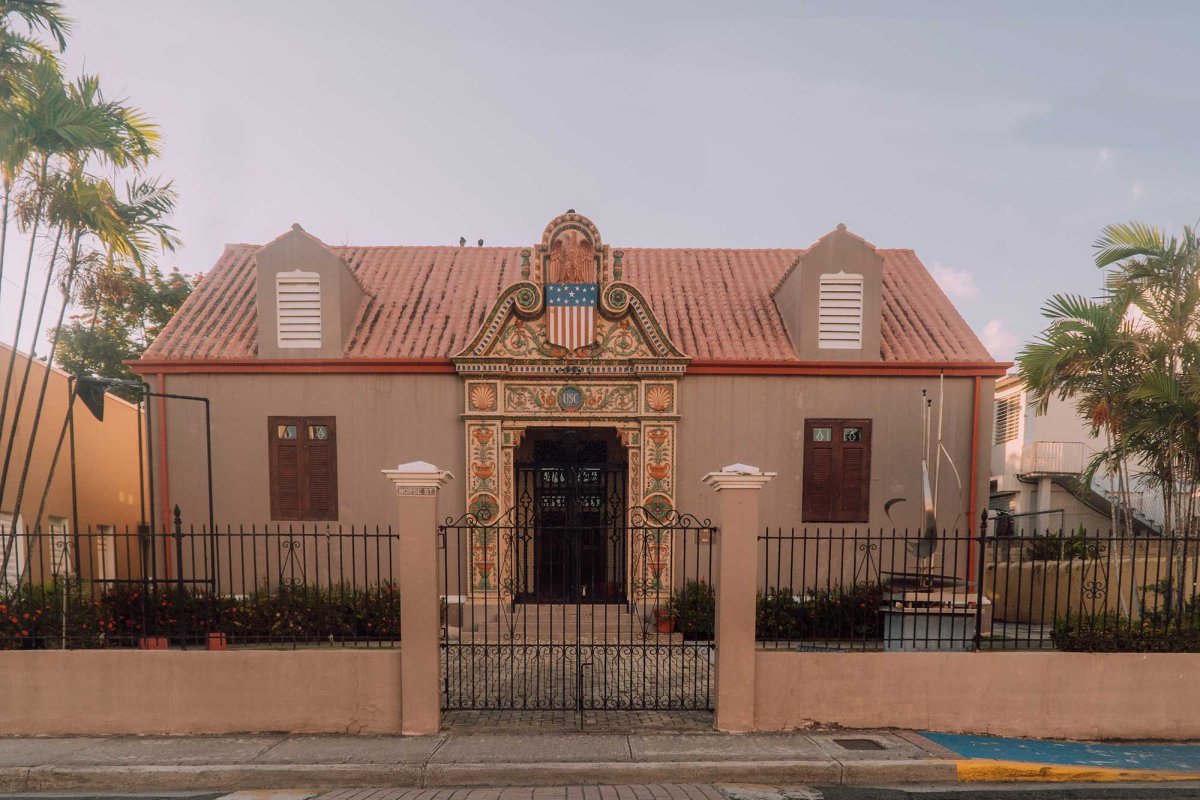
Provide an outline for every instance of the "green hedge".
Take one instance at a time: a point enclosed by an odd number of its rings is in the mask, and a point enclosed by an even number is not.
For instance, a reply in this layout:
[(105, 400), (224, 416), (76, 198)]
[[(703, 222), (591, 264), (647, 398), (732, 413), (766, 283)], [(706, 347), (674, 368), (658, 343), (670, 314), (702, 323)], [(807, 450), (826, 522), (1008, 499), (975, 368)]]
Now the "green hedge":
[(1051, 638), (1056, 648), (1063, 651), (1086, 652), (1170, 652), (1191, 653), (1200, 652), (1200, 617), (1185, 617), (1172, 622), (1153, 619), (1135, 621), (1102, 614), (1092, 615), (1080, 615), (1058, 620), (1051, 631)]
[(400, 595), (394, 584), (387, 582), (361, 588), (339, 585), (327, 588), (300, 586), (258, 590), (243, 596), (216, 595), (164, 585), (149, 587), (134, 585), (98, 590), (87, 584), (72, 584), (68, 592), (61, 584), (25, 586), (0, 598), (0, 649), (21, 649), (61, 647), (64, 639), (70, 648), (131, 647), (144, 637), (166, 637), (176, 644), (203, 644), (210, 633), (223, 633), (231, 644), (304, 643), (331, 643), (357, 641), (395, 641), (400, 639), (399, 619)]
[(883, 639), (883, 620), (881, 610), (884, 603), (882, 586), (873, 583), (820, 590), (812, 589), (797, 593), (787, 587), (760, 592), (757, 597), (756, 636), (757, 640), (806, 640)]

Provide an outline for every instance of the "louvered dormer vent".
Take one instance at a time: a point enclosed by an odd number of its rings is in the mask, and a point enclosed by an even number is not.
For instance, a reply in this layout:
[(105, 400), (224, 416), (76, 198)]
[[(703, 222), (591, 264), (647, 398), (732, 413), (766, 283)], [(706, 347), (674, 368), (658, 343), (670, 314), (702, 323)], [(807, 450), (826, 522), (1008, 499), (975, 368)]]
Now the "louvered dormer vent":
[(861, 349), (863, 333), (864, 284), (862, 275), (841, 272), (834, 274), (824, 274), (820, 276), (818, 320), (818, 348), (823, 349)]
[(320, 348), (322, 344), (321, 288), (320, 277), (316, 272), (292, 271), (277, 273), (276, 286), (277, 310), (277, 333), (278, 347), (282, 349)]

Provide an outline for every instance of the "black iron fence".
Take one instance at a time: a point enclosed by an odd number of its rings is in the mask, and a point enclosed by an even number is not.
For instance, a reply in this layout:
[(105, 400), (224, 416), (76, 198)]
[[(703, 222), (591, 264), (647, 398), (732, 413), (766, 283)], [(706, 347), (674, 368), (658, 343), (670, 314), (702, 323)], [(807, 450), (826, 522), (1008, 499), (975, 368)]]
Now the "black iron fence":
[(112, 526), (73, 532), (64, 527), (0, 528), (0, 649), (171, 647), (223, 649), (232, 646), (285, 647), (312, 646), (393, 646), (400, 641), (399, 542), (391, 528), (313, 524), (250, 526), (187, 527), (177, 522), (166, 529), (119, 529)]
[(1102, 652), (1200, 652), (1200, 548), (1195, 536), (1132, 537), (1080, 532), (1051, 532), (1020, 537), (944, 533), (935, 538), (911, 532), (846, 529), (777, 529), (760, 535), (756, 636), (762, 648), (823, 651), (1039, 650)]
[(443, 707), (448, 710), (627, 710), (712, 709), (714, 680), (713, 653), (716, 600), (714, 581), (716, 528), (708, 521), (662, 511), (637, 508), (595, 521), (563, 525), (515, 512), (483, 525), (469, 515), (439, 527), (441, 584), (447, 603), (442, 629)]

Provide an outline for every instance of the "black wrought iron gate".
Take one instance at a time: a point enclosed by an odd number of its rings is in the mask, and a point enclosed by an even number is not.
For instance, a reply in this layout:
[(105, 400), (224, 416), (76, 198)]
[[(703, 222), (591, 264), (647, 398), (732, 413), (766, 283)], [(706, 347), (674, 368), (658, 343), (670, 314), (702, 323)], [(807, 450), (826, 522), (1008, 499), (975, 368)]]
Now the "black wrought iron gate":
[(444, 603), (442, 636), (443, 708), (447, 710), (569, 710), (712, 709), (714, 591), (712, 587), (715, 527), (692, 517), (624, 506), (623, 469), (607, 465), (544, 465), (518, 471), (518, 504), (493, 524), (484, 524), (469, 516), (439, 526)]

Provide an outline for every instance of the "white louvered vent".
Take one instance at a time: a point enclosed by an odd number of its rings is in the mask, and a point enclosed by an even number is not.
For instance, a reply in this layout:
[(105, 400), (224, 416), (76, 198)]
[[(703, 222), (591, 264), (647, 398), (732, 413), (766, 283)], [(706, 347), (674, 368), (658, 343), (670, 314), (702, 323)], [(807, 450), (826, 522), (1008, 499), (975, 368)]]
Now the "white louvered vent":
[(321, 348), (321, 299), (320, 278), (317, 273), (294, 271), (277, 274), (277, 336), (279, 348)]
[(1021, 404), (1020, 393), (1015, 393), (995, 400), (994, 433), (994, 445), (1000, 445), (1018, 438), (1020, 430)]
[(820, 349), (858, 349), (862, 348), (863, 324), (863, 304), (864, 288), (862, 275), (840, 272), (836, 274), (825, 274), (820, 276), (818, 345)]

